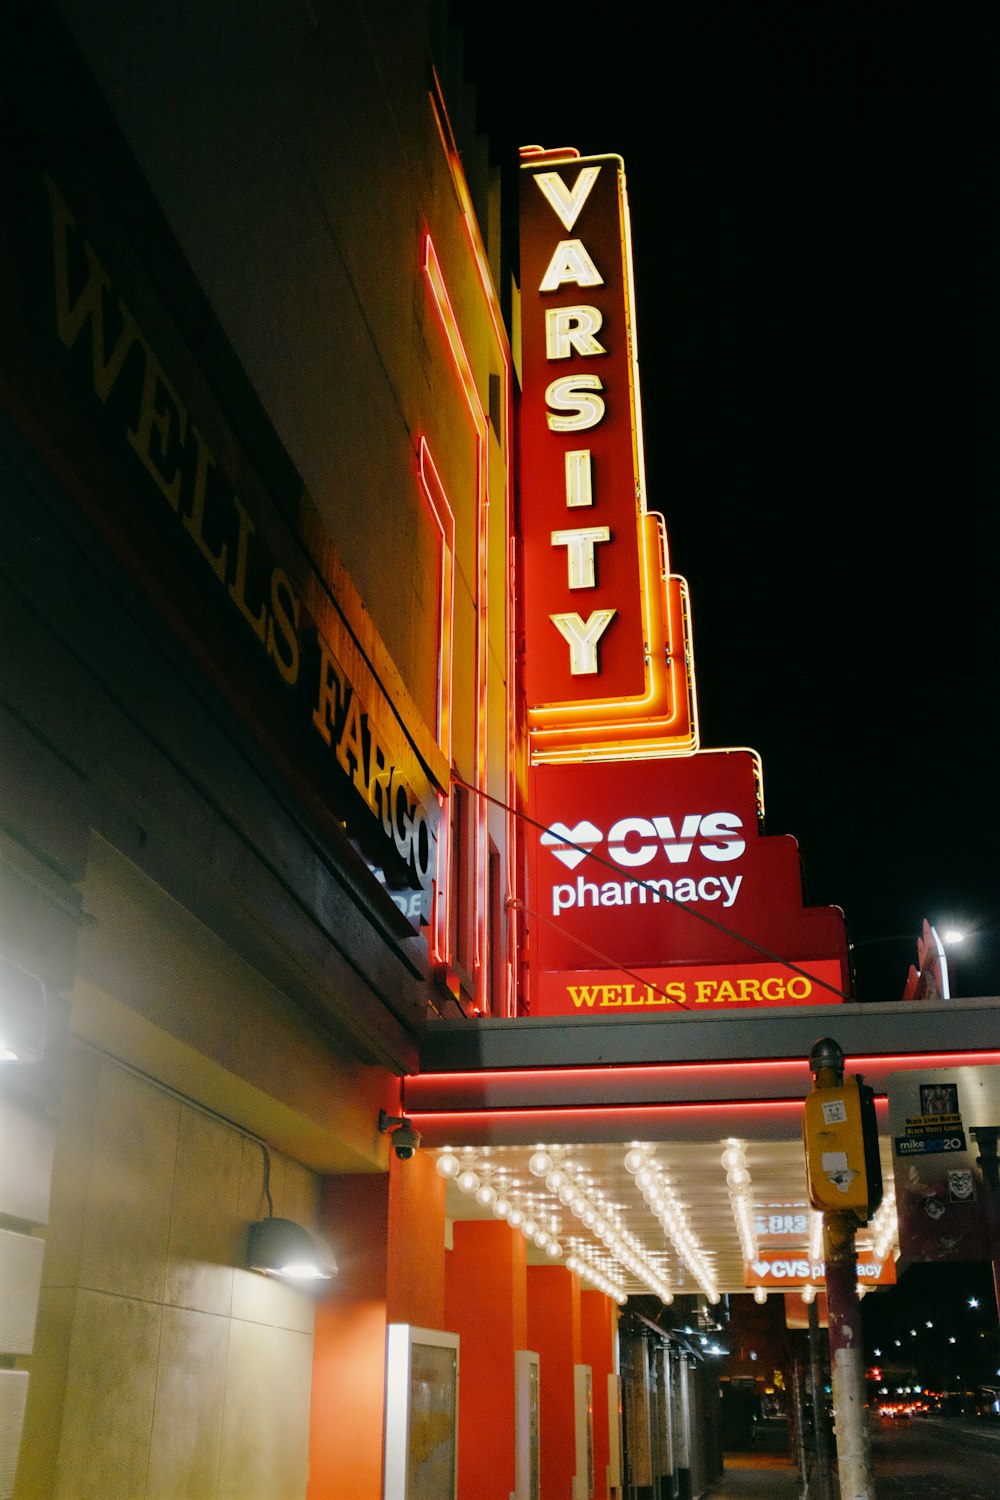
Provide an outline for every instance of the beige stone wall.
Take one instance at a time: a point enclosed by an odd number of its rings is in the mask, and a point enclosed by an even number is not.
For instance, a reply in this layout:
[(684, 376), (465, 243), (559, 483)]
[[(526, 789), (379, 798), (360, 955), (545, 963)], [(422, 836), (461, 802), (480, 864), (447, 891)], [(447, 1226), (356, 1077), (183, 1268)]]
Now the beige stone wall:
[[(266, 1214), (262, 1149), (237, 1131), (90, 1049), (74, 1050), (59, 1124), (42, 1294), (15, 1500), (297, 1500), (306, 1490), (314, 1305), (312, 1296), (242, 1269), (246, 1224)], [(318, 1180), (300, 1165), (272, 1152), (271, 1187), (275, 1214), (315, 1225)]]

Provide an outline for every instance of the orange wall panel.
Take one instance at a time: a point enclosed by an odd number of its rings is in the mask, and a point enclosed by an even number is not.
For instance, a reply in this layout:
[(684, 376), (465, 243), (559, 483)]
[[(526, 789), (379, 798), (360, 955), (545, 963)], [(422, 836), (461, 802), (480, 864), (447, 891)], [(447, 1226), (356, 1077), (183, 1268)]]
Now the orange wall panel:
[(351, 1174), (325, 1180), (321, 1201), (321, 1229), (335, 1250), (339, 1273), (317, 1307), (310, 1426), (310, 1472), (307, 1500), (381, 1500), (382, 1481), (386, 1303), (386, 1279), (389, 1197), (386, 1174)]
[(595, 1496), (602, 1497), (607, 1494), (606, 1477), (610, 1455), (607, 1392), (609, 1375), (614, 1371), (614, 1346), (617, 1323), (617, 1307), (604, 1293), (594, 1290), (583, 1290), (580, 1295), (582, 1363), (591, 1367), (594, 1415), (594, 1460)]
[(390, 1159), (389, 1184), (389, 1220), (386, 1294), (388, 1323), (407, 1323), (431, 1329), (444, 1329), (445, 1287), (445, 1182), (437, 1174), (433, 1159), (427, 1154), (418, 1152), (411, 1160), (401, 1161), (393, 1154)]
[(463, 1500), (505, 1500), (514, 1488), (514, 1350), (526, 1347), (526, 1248), (524, 1238), (500, 1222), (459, 1222), (454, 1225), (452, 1250), (446, 1256), (446, 1318), (448, 1329), (460, 1335), (459, 1492)]
[(368, 1303), (331, 1304), (317, 1308), (310, 1431), (308, 1500), (382, 1500), (384, 1390), (385, 1378), (385, 1302)]
[(575, 1470), (574, 1365), (581, 1362), (580, 1286), (575, 1274), (560, 1266), (529, 1266), (527, 1275), (528, 1297), (528, 1346), (540, 1355), (541, 1490), (544, 1496), (570, 1496)]

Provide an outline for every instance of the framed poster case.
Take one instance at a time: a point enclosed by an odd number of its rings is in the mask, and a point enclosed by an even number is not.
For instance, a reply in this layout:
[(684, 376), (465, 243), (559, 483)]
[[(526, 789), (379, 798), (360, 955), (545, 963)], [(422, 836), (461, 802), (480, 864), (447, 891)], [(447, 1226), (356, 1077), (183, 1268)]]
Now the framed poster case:
[(622, 1458), (623, 1446), (622, 1423), (623, 1419), (621, 1381), (619, 1374), (611, 1373), (607, 1377), (609, 1454), (608, 1473), (608, 1484), (609, 1492), (621, 1492), (624, 1483)]
[(573, 1487), (573, 1500), (594, 1500), (594, 1458), (592, 1368), (588, 1365), (574, 1365), (574, 1398), (576, 1471)]
[(457, 1500), (457, 1453), (459, 1336), (404, 1324), (389, 1324), (387, 1335), (384, 1500)]
[(540, 1356), (533, 1351), (517, 1350), (514, 1355), (515, 1367), (515, 1500), (540, 1500)]

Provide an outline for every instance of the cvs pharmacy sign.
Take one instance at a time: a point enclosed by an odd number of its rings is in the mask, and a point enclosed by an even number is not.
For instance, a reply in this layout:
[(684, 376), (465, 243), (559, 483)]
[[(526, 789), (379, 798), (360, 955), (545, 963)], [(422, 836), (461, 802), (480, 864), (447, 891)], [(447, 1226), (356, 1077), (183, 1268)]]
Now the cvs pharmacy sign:
[[(823, 1261), (811, 1261), (807, 1255), (782, 1257), (760, 1258), (745, 1264), (745, 1286), (752, 1287), (784, 1288), (812, 1286), (821, 1287), (825, 1285), (824, 1265)], [(857, 1280), (864, 1285), (892, 1284), (896, 1282), (895, 1263), (891, 1255), (878, 1259), (859, 1250), (857, 1262)]]
[[(533, 766), (529, 773), (529, 804), (533, 811), (528, 843), (530, 907), (546, 917), (532, 934), (534, 994), (567, 995), (583, 969), (590, 984), (601, 957), (607, 959), (607, 984), (621, 984), (623, 971), (654, 975), (662, 988), (669, 969), (708, 965), (743, 971), (748, 963), (773, 962), (767, 954), (804, 965), (815, 975), (817, 961), (832, 961), (839, 983), (822, 995), (782, 996), (783, 1003), (816, 1003), (846, 989), (848, 976), (843, 915), (835, 908), (804, 908), (798, 847), (793, 838), (763, 834), (759, 761), (751, 750), (701, 752), (683, 757)], [(690, 994), (698, 994), (695, 975), (689, 972)]]
[[(675, 820), (665, 814), (649, 817), (627, 816), (614, 823), (607, 834), (606, 851), (608, 859), (623, 867), (636, 868), (648, 865), (657, 858), (659, 847), (671, 864), (687, 863), (697, 840), (699, 854), (714, 863), (739, 859), (747, 846), (740, 834), (744, 824), (738, 814), (731, 812), (714, 812), (708, 814), (688, 813)], [(573, 869), (605, 840), (601, 830), (585, 818), (572, 829), (560, 823), (542, 833), (541, 843), (569, 869)]]

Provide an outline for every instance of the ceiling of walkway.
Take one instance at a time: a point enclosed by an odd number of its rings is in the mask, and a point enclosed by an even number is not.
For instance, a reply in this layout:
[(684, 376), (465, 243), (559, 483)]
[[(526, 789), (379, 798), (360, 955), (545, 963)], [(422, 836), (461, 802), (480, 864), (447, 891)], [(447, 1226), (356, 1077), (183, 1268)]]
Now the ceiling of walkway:
[[(528, 1241), (528, 1264), (563, 1263), (575, 1256), (585, 1282), (596, 1272), (627, 1294), (657, 1292), (650, 1274), (669, 1295), (746, 1293), (746, 1263), (772, 1264), (808, 1255), (811, 1214), (807, 1204), (803, 1150), (800, 1141), (750, 1141), (725, 1137), (706, 1141), (657, 1141), (476, 1147), (432, 1154), (456, 1158), (447, 1183), (447, 1214), (454, 1221), (511, 1217)], [(894, 1243), (892, 1206), (892, 1172), (888, 1141), (882, 1140), (883, 1175), (889, 1200), (877, 1227)], [(873, 1248), (873, 1231), (858, 1232), (859, 1254)], [(749, 1245), (743, 1243), (738, 1221), (741, 1214), (751, 1233)], [(623, 1251), (635, 1258), (631, 1267), (623, 1258)], [(645, 1168), (652, 1176), (636, 1180)]]
[(996, 1038), (997, 1000), (790, 1008), (743, 1015), (673, 1018), (669, 1027), (631, 1018), (615, 1023), (555, 1019), (441, 1023), (427, 1033), (419, 1074), (404, 1080), (404, 1106), (447, 1179), (447, 1213), (453, 1221), (505, 1218), (527, 1236), (529, 1263), (572, 1264), (584, 1278), (620, 1297), (632, 1294), (723, 1296), (746, 1292), (762, 1282), (773, 1292), (803, 1285), (784, 1263), (823, 1258), (807, 1198), (801, 1126), (803, 1101), (812, 1084), (808, 1058), (819, 1038), (837, 1039), (847, 1075), (861, 1074), (875, 1092), (885, 1198), (872, 1223), (857, 1232), (858, 1261), (890, 1267), (897, 1244), (888, 1096), (896, 1073), (1000, 1064)]

